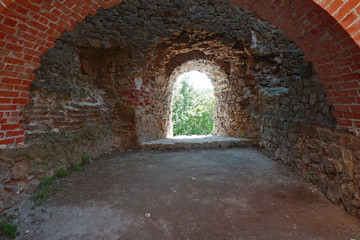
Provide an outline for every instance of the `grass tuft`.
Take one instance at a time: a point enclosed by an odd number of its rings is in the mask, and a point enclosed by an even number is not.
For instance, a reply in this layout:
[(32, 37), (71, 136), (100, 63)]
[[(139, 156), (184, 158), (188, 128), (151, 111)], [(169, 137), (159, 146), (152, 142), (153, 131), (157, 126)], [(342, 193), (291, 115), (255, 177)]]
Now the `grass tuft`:
[(19, 235), (19, 232), (17, 232), (18, 228), (17, 224), (13, 215), (7, 215), (5, 212), (2, 217), (0, 223), (0, 236), (11, 238), (14, 238)]

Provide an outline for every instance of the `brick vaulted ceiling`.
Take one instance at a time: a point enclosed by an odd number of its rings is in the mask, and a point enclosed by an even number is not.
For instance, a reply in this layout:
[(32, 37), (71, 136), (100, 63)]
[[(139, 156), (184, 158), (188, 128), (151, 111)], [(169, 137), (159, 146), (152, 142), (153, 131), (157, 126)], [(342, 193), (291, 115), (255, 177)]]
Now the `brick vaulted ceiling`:
[[(334, 106), (333, 115), (337, 120), (337, 125), (358, 129), (360, 128), (360, 1), (354, 0), (232, 0), (232, 4), (250, 10), (257, 17), (268, 21), (276, 26), (298, 45), (305, 55), (305, 60), (312, 62), (326, 89), (327, 101)], [(119, 4), (122, 0), (0, 0), (0, 147), (24, 142), (24, 131), (20, 127), (21, 112), (28, 101), (28, 88), (34, 76), (32, 71), (39, 67), (40, 56), (54, 45), (54, 40), (58, 38), (63, 31), (72, 29), (76, 22), (81, 22), (88, 14), (95, 14), (98, 8), (106, 8)]]

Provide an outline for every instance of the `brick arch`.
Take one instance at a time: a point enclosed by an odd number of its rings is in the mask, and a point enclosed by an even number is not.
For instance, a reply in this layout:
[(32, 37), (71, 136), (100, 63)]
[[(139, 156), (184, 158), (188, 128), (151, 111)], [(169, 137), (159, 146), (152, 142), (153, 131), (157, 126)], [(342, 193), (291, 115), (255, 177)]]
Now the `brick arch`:
[[(231, 0), (232, 4), (240, 6), (253, 12), (255, 16), (266, 20), (278, 27), (290, 38), (296, 42), (306, 56), (306, 60), (312, 62), (316, 70), (327, 89), (327, 100), (334, 105), (333, 115), (337, 118), (337, 124), (341, 126), (360, 128), (360, 26), (360, 3), (356, 0), (341, 1), (313, 0), (266, 0), (262, 1), (252, 0)], [(24, 132), (20, 125), (21, 111), (28, 102), (28, 88), (33, 78), (33, 70), (38, 68), (41, 54), (54, 45), (54, 40), (59, 37), (64, 30), (71, 30), (76, 22), (80, 22), (89, 14), (95, 14), (98, 7), (106, 8), (119, 4), (122, 0), (50, 0), (46, 1), (38, 0), (0, 0), (0, 133), (0, 147), (24, 142)]]

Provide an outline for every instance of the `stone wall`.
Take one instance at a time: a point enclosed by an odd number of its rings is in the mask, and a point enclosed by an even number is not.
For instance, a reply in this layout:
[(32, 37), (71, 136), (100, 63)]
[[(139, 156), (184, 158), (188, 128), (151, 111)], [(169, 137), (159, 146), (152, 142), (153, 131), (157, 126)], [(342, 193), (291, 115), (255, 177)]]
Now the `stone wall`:
[[(325, 143), (339, 147), (341, 154), (356, 150), (336, 141), (340, 135), (352, 142), (353, 146), (358, 137), (349, 133), (341, 133), (335, 128), (330, 105), (326, 103), (324, 89), (310, 63), (304, 62), (302, 51), (271, 24), (255, 18), (248, 12), (220, 0), (206, 1), (162, 1), (129, 0), (106, 10), (99, 9), (97, 14), (88, 17), (71, 31), (66, 32), (56, 41), (56, 45), (42, 56), (41, 66), (35, 73), (35, 78), (30, 87), (30, 102), (22, 113), (22, 126), (25, 130), (26, 144), (23, 148), (7, 149), (0, 155), (2, 175), (0, 192), (1, 208), (10, 206), (22, 194), (31, 190), (41, 176), (50, 175), (59, 168), (67, 168), (81, 160), (82, 155), (95, 157), (103, 152), (115, 149), (136, 149), (141, 141), (163, 138), (171, 133), (170, 126), (172, 88), (177, 76), (186, 71), (197, 70), (208, 74), (213, 83), (216, 100), (214, 115), (214, 133), (223, 136), (240, 136), (259, 139), (259, 144), (300, 171), (306, 179), (318, 183), (333, 201), (342, 201), (349, 211), (356, 214), (353, 210), (358, 205), (358, 189), (357, 170), (358, 154), (352, 153), (347, 157), (340, 155), (325, 155)], [(354, 166), (351, 178), (345, 178), (347, 172), (325, 170), (337, 160), (345, 168), (351, 161)], [(324, 131), (332, 135), (332, 140), (322, 140)], [(318, 146), (323, 147), (323, 152), (315, 152)], [(336, 160), (329, 165), (330, 158)], [(337, 192), (337, 198), (332, 197)]]
[(348, 129), (343, 129), (330, 126), (320, 126), (316, 124), (306, 124), (289, 120), (282, 120), (278, 119), (264, 118), (261, 122), (261, 132), (260, 145), (269, 151), (273, 153), (276, 158), (291, 166), (296, 171), (308, 182), (319, 185), (322, 192), (334, 203), (343, 205), (350, 214), (360, 217), (360, 142), (359, 133), (350, 132)]

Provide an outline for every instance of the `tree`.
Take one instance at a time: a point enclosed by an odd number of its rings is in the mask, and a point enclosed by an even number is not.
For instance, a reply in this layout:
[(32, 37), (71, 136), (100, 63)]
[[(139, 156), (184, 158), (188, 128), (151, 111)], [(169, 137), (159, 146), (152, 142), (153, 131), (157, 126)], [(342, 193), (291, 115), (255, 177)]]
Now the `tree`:
[(196, 89), (191, 85), (189, 83), (188, 78), (184, 78), (178, 83), (174, 87), (174, 96), (172, 105), (173, 113), (172, 117), (173, 127), (173, 132), (174, 136), (179, 135), (202, 135), (211, 134), (213, 129), (213, 111), (215, 100), (214, 95), (212, 89)]

